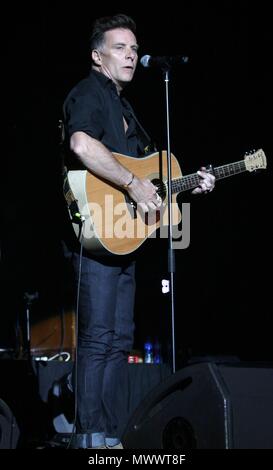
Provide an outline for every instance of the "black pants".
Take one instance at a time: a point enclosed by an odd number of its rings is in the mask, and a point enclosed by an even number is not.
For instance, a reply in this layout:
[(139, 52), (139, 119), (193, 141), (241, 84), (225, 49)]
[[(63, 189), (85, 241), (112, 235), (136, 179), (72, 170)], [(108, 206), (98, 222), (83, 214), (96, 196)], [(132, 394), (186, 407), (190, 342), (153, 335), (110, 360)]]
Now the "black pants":
[[(123, 260), (122, 257), (109, 258), (109, 261), (93, 259), (84, 254), (82, 261), (79, 305), (78, 354), (77, 377), (77, 434), (104, 433), (105, 437), (116, 438), (118, 423), (117, 393), (119, 382), (126, 379), (123, 375), (127, 373), (127, 354), (131, 349), (133, 344), (134, 322), (133, 318), (135, 291), (135, 262)], [(72, 259), (77, 278), (79, 271), (79, 254), (73, 253)]]

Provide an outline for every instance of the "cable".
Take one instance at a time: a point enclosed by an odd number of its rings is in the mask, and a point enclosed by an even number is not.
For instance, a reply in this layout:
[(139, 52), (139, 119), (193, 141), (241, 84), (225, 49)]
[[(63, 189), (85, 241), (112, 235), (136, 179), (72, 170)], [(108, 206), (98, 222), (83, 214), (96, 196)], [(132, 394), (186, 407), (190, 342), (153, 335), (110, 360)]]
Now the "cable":
[(49, 358), (48, 357), (48, 361), (51, 361), (57, 358), (61, 358), (62, 356), (66, 355), (66, 359), (65, 357), (64, 361), (67, 362), (70, 360), (71, 356), (69, 352), (67, 352), (63, 351), (63, 352), (55, 354), (55, 355)]
[(78, 279), (77, 288), (76, 303), (75, 320), (76, 318), (75, 326), (75, 330), (76, 342), (75, 351), (74, 374), (75, 379), (74, 382), (74, 395), (75, 399), (74, 414), (74, 419), (73, 426), (70, 439), (66, 447), (66, 449), (70, 448), (72, 441), (73, 435), (75, 434), (77, 414), (77, 407), (78, 385), (78, 339), (79, 309), (80, 289), (81, 281), (82, 265), (83, 243), (83, 226), (85, 222), (85, 217), (81, 216), (81, 220), (82, 224), (81, 229), (79, 241), (80, 241), (79, 269), (78, 270)]
[(69, 352), (63, 351), (63, 352), (55, 354), (54, 356), (38, 356), (34, 357), (34, 360), (37, 361), (43, 361), (45, 362), (54, 360), (58, 358), (60, 358), (60, 360), (63, 356), (67, 356), (66, 357), (65, 359), (61, 359), (65, 362), (67, 362), (70, 360), (71, 356)]

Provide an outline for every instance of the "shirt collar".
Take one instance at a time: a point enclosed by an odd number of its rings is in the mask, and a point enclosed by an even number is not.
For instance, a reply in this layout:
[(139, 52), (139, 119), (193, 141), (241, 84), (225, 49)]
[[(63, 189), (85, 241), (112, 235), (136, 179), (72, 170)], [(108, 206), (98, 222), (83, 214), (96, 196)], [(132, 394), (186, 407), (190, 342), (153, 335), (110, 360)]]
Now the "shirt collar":
[(117, 91), (116, 86), (112, 80), (102, 73), (101, 73), (94, 69), (91, 69), (89, 76), (94, 75), (101, 85), (106, 88), (108, 86), (114, 89), (116, 93), (117, 94), (118, 94)]

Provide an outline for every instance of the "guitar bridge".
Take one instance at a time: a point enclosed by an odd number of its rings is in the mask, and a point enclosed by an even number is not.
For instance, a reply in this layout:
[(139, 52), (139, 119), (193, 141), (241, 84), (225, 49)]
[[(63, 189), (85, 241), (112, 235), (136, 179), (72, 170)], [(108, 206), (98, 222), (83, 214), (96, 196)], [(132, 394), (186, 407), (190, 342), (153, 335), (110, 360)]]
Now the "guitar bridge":
[(132, 219), (136, 219), (137, 217), (137, 206), (134, 200), (130, 198), (127, 192), (124, 193), (126, 194), (124, 194), (128, 210)]

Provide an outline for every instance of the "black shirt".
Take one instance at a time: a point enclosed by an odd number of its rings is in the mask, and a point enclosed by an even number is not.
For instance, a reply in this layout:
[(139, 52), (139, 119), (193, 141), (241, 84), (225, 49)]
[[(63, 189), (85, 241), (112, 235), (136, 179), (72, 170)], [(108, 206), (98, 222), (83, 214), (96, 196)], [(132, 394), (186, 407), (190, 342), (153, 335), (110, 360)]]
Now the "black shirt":
[[(64, 103), (64, 112), (65, 140), (62, 155), (65, 165), (69, 169), (82, 169), (83, 167), (80, 162), (69, 149), (69, 139), (74, 132), (81, 131), (100, 141), (111, 151), (135, 157), (146, 155), (154, 150), (151, 144), (151, 140), (137, 119), (131, 106), (125, 98), (118, 95), (116, 87), (114, 83), (104, 75), (92, 69), (89, 76), (78, 83), (69, 93)], [(79, 249), (70, 221), (66, 218), (63, 229), (63, 237), (67, 245), (71, 251)], [(113, 256), (111, 262), (121, 264), (121, 258), (125, 264), (135, 256), (129, 255), (127, 256)], [(128, 128), (125, 134), (123, 117), (125, 118)]]
[[(94, 138), (100, 141), (111, 151), (121, 153), (125, 155), (137, 157), (143, 155), (149, 146), (150, 142), (149, 137), (139, 123), (134, 114), (133, 110), (128, 101), (118, 95), (116, 87), (114, 83), (104, 75), (92, 69), (89, 76), (78, 83), (71, 91), (67, 97), (64, 104), (64, 114), (66, 133), (69, 138), (75, 131), (82, 131)], [(123, 116), (129, 126), (125, 134), (124, 127)]]

